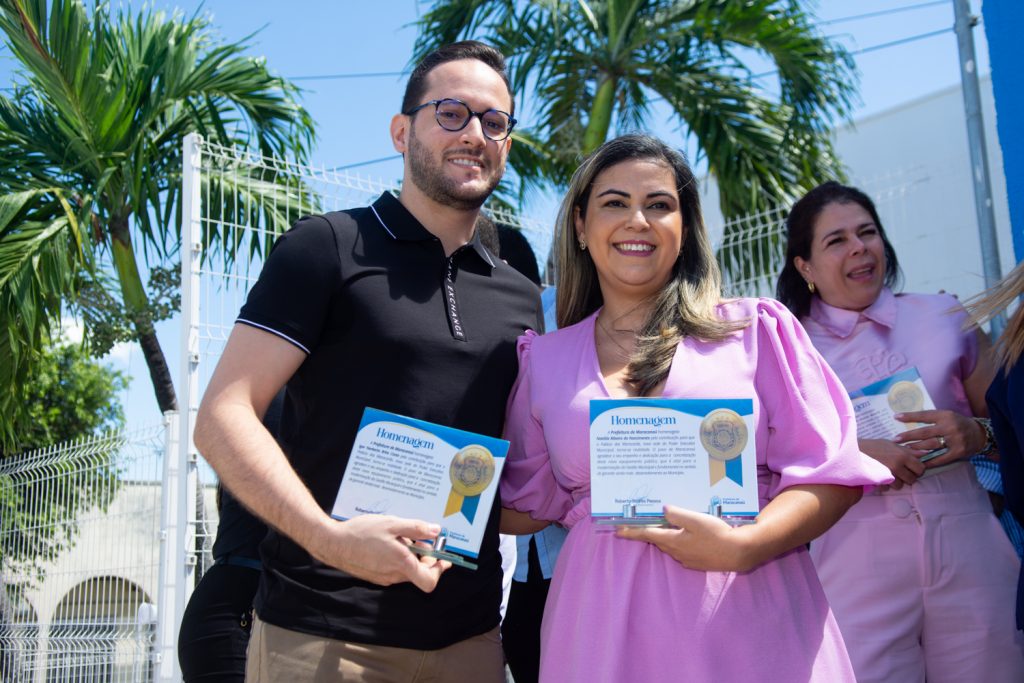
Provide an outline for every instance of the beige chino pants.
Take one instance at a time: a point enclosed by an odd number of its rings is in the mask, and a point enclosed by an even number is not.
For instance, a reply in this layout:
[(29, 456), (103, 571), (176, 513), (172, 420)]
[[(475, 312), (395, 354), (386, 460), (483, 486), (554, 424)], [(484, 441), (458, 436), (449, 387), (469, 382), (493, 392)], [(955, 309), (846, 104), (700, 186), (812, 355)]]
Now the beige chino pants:
[(255, 618), (249, 644), (246, 669), (246, 683), (335, 683), (339, 682), (380, 683), (505, 683), (502, 647), (498, 628), (438, 650), (420, 650), (355, 643), (319, 637), (284, 629)]

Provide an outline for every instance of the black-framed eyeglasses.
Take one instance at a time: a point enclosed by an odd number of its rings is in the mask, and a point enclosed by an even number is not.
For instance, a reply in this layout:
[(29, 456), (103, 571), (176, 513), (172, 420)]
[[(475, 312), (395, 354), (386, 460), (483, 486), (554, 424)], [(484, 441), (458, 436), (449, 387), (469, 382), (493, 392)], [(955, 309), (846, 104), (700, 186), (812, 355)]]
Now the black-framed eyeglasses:
[(445, 98), (428, 101), (403, 113), (410, 116), (424, 108), (431, 105), (435, 106), (435, 118), (437, 122), (443, 129), (453, 132), (461, 131), (467, 126), (472, 117), (479, 117), (481, 124), (481, 129), (486, 137), (495, 141), (505, 140), (512, 132), (517, 120), (506, 112), (492, 108), (482, 112), (473, 111), (468, 104), (460, 100), (451, 98)]

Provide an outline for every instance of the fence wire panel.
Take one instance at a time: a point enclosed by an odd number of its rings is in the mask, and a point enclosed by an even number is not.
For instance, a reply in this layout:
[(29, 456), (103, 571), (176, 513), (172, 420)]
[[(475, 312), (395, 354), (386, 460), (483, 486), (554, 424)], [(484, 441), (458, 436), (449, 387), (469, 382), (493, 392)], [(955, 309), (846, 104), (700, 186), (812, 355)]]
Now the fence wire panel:
[(0, 651), (0, 681), (32, 683), (151, 681), (152, 676), (160, 550), (161, 480), (165, 433), (163, 424), (127, 432), (120, 432), (57, 445), (0, 461)]
[(201, 186), (200, 217), (199, 317), (197, 322), (200, 360), (200, 387), (205, 387), (247, 294), (260, 272), (264, 258), (275, 238), (303, 215), (350, 208), (371, 203), (380, 193), (396, 188), (385, 183), (356, 175), (315, 168), (212, 144), (199, 140)]
[[(960, 293), (963, 298), (979, 291), (981, 280), (974, 284), (970, 275), (956, 275), (955, 263), (959, 262), (961, 271), (971, 269), (963, 262), (981, 264), (974, 256), (977, 249), (975, 233), (966, 230), (955, 233), (955, 248), (940, 250), (921, 247), (935, 240), (930, 227), (941, 223), (934, 214), (944, 210), (931, 199), (938, 187), (949, 187), (964, 173), (952, 158), (948, 164), (937, 167), (912, 166), (893, 170), (868, 178), (852, 178), (849, 183), (867, 194), (875, 204), (888, 238), (897, 252), (903, 270), (908, 276), (911, 291), (935, 291), (946, 289)], [(723, 275), (723, 289), (726, 296), (757, 296), (774, 297), (776, 280), (784, 264), (787, 234), (785, 223), (789, 206), (725, 221), (721, 239), (714, 247)], [(949, 262), (941, 267), (931, 263), (938, 257)]]
[(774, 296), (776, 278), (783, 265), (785, 246), (785, 209), (776, 209), (766, 212), (753, 214), (725, 222), (722, 240), (716, 247), (715, 251), (723, 276), (723, 290), (726, 296), (736, 297), (747, 296)]
[[(200, 215), (201, 229), (201, 267), (199, 337), (202, 357), (215, 359), (219, 356), (247, 292), (258, 276), (266, 253), (276, 237), (303, 215), (353, 208), (370, 204), (383, 192), (398, 192), (397, 184), (350, 173), (304, 165), (200, 141), (202, 188)], [(529, 233), (550, 234), (551, 227), (533, 219), (502, 210), (487, 211), (495, 222), (505, 224)], [(205, 386), (212, 368), (210, 363), (204, 363), (201, 386)]]

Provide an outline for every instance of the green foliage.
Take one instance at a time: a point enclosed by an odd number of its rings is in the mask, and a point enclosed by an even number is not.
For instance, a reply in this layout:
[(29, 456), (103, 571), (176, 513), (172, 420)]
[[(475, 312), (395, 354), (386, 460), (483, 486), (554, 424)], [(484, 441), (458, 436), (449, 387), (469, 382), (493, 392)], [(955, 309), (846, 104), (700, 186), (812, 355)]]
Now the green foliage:
[(150, 269), (146, 305), (141, 311), (127, 309), (110, 291), (117, 291), (111, 277), (102, 282), (99, 276), (85, 283), (79, 290), (74, 300), (69, 301), (70, 306), (80, 314), (83, 319), (87, 345), (93, 357), (103, 357), (118, 343), (129, 343), (136, 339), (135, 321), (141, 318), (151, 325), (170, 318), (180, 310), (181, 297), (180, 290), (180, 265), (174, 264), (170, 267), (154, 266)]
[(45, 344), (42, 350), (42, 357), (28, 383), (23, 387), (22, 400), (26, 402), (30, 419), (28, 429), (19, 433), (20, 451), (32, 450), (60, 442), (74, 440), (123, 426), (124, 414), (117, 395), (127, 387), (129, 381), (124, 373), (94, 360), (88, 350), (80, 344)]
[[(4, 559), (5, 570), (32, 580), (41, 580), (46, 565), (73, 543), (76, 534), (78, 512), (93, 506), (107, 507), (118, 489), (118, 472), (110, 457), (117, 449), (118, 439), (112, 438), (103, 447), (80, 450), (67, 445), (65, 457), (36, 456), (31, 460), (32, 466), (0, 473), (0, 554)], [(19, 435), (18, 451), (31, 451), (64, 442), (72, 442), (123, 426), (124, 416), (117, 396), (127, 385), (126, 375), (94, 361), (80, 344), (52, 344), (45, 342), (40, 350), (40, 356), (27, 383), (22, 386), (21, 399), (27, 406), (29, 421)], [(0, 460), (15, 457), (17, 451), (0, 452)]]
[(79, 228), (80, 223), (59, 189), (49, 187), (11, 193), (0, 197), (0, 328), (0, 448), (15, 444), (15, 427), (19, 422), (28, 423), (27, 407), (17, 389), (27, 385), (31, 368), (40, 359), (43, 347), (51, 332), (51, 321), (60, 314), (62, 293), (74, 293), (81, 286), (80, 271), (88, 265), (89, 251), (82, 247), (88, 238)]
[[(140, 258), (153, 268), (170, 265), (180, 247), (182, 146), (185, 135), (196, 131), (218, 146), (244, 148), (305, 162), (315, 133), (309, 115), (298, 103), (298, 89), (270, 71), (263, 60), (245, 55), (246, 42), (224, 44), (212, 32), (205, 18), (143, 10), (137, 14), (98, 3), (90, 10), (79, 0), (0, 0), (0, 27), (18, 71), (12, 95), (0, 97), (0, 158), (18, 161), (0, 165), (0, 415), (0, 444), (10, 447), (17, 429), (29, 416), (14, 394), (39, 358), (39, 347), (54, 321), (69, 310), (85, 320), (87, 337), (99, 351), (128, 336), (142, 341), (161, 411), (175, 408), (176, 401), (166, 362), (156, 341), (153, 323), (175, 307), (160, 283), (152, 283), (148, 293), (139, 274)], [(206, 195), (223, 199), (225, 207), (210, 207), (210, 216), (261, 217), (268, 232), (283, 231), (309, 204), (308, 197), (283, 186), (288, 179), (280, 172), (253, 169), (218, 183)], [(211, 253), (228, 263), (240, 253), (263, 253), (272, 239), (264, 231), (234, 231), (230, 234), (207, 233)]]
[[(413, 62), (445, 42), (474, 37), (493, 44), (509, 58), (514, 89), (520, 100), (528, 93), (540, 103), (536, 124), (516, 131), (509, 162), (521, 180), (520, 193), (549, 181), (563, 187), (581, 159), (615, 132), (643, 129), (651, 117), (651, 101), (664, 99), (673, 111), (684, 140), (691, 137), (719, 184), (723, 213), (731, 218), (775, 207), (839, 172), (828, 134), (834, 121), (847, 116), (855, 91), (852, 59), (844, 49), (821, 35), (796, 0), (439, 0), (422, 18)], [(757, 75), (752, 63), (772, 64), (777, 73), (766, 80)]]

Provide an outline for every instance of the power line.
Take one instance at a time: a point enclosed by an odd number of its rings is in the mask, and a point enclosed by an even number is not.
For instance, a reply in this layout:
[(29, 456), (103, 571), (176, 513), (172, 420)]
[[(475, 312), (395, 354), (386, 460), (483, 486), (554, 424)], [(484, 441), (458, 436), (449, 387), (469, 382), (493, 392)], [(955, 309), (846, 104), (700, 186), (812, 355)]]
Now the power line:
[(947, 33), (951, 33), (953, 30), (952, 27), (913, 36), (873, 46), (850, 52), (851, 55), (863, 54), (920, 40), (933, 37)]
[(397, 154), (370, 160), (356, 163), (337, 166), (327, 170), (331, 171), (339, 171), (369, 165), (401, 158), (402, 154)]
[(817, 22), (816, 26), (823, 26), (883, 16), (941, 5), (948, 5), (951, 0), (936, 0), (931, 2), (927, 2), (899, 7), (856, 15), (821, 21)]
[(371, 72), (330, 74), (320, 75), (300, 76), (290, 77), (289, 80), (296, 81), (327, 80), (332, 80), (362, 78), (389, 77), (395, 77), (407, 75), (412, 72), (406, 71), (400, 71), (396, 72)]
[[(916, 35), (851, 51), (848, 54), (852, 56), (860, 55), (925, 39), (952, 32), (952, 27)], [(777, 74), (777, 69), (753, 75), (751, 79), (757, 79)]]
[[(816, 26), (824, 26), (853, 21), (884, 16), (942, 5), (948, 5), (951, 0), (932, 0), (932, 1), (909, 5), (883, 10), (816, 22)], [(334, 80), (385, 77), (397, 77), (409, 75), (412, 71), (404, 70), (403, 71), (379, 72), (360, 72), (299, 76), (289, 77), (293, 81)], [(855, 55), (901, 44), (900, 40), (890, 43), (874, 46), (850, 53)], [(906, 39), (901, 42), (908, 42), (919, 38), (930, 37), (937, 33), (931, 33), (916, 37)], [(756, 75), (755, 78), (776, 73), (772, 71)]]
[[(824, 26), (858, 20), (883, 16), (941, 5), (948, 5), (951, 0), (931, 0), (933, 1), (904, 6), (817, 22), (815, 26)], [(379, 72), (360, 72), (299, 76), (289, 77), (293, 81), (334, 80), (385, 77), (397, 77), (409, 75), (412, 71), (404, 70), (403, 71)], [(866, 49), (865, 51), (882, 48), (876, 47)]]
[[(848, 52), (851, 56), (868, 53), (916, 41), (925, 39), (952, 32), (952, 27), (908, 37)], [(778, 69), (768, 71), (752, 75), (751, 80), (759, 79), (778, 74)], [(648, 102), (657, 102), (662, 101), (666, 98), (660, 97), (648, 99)]]

